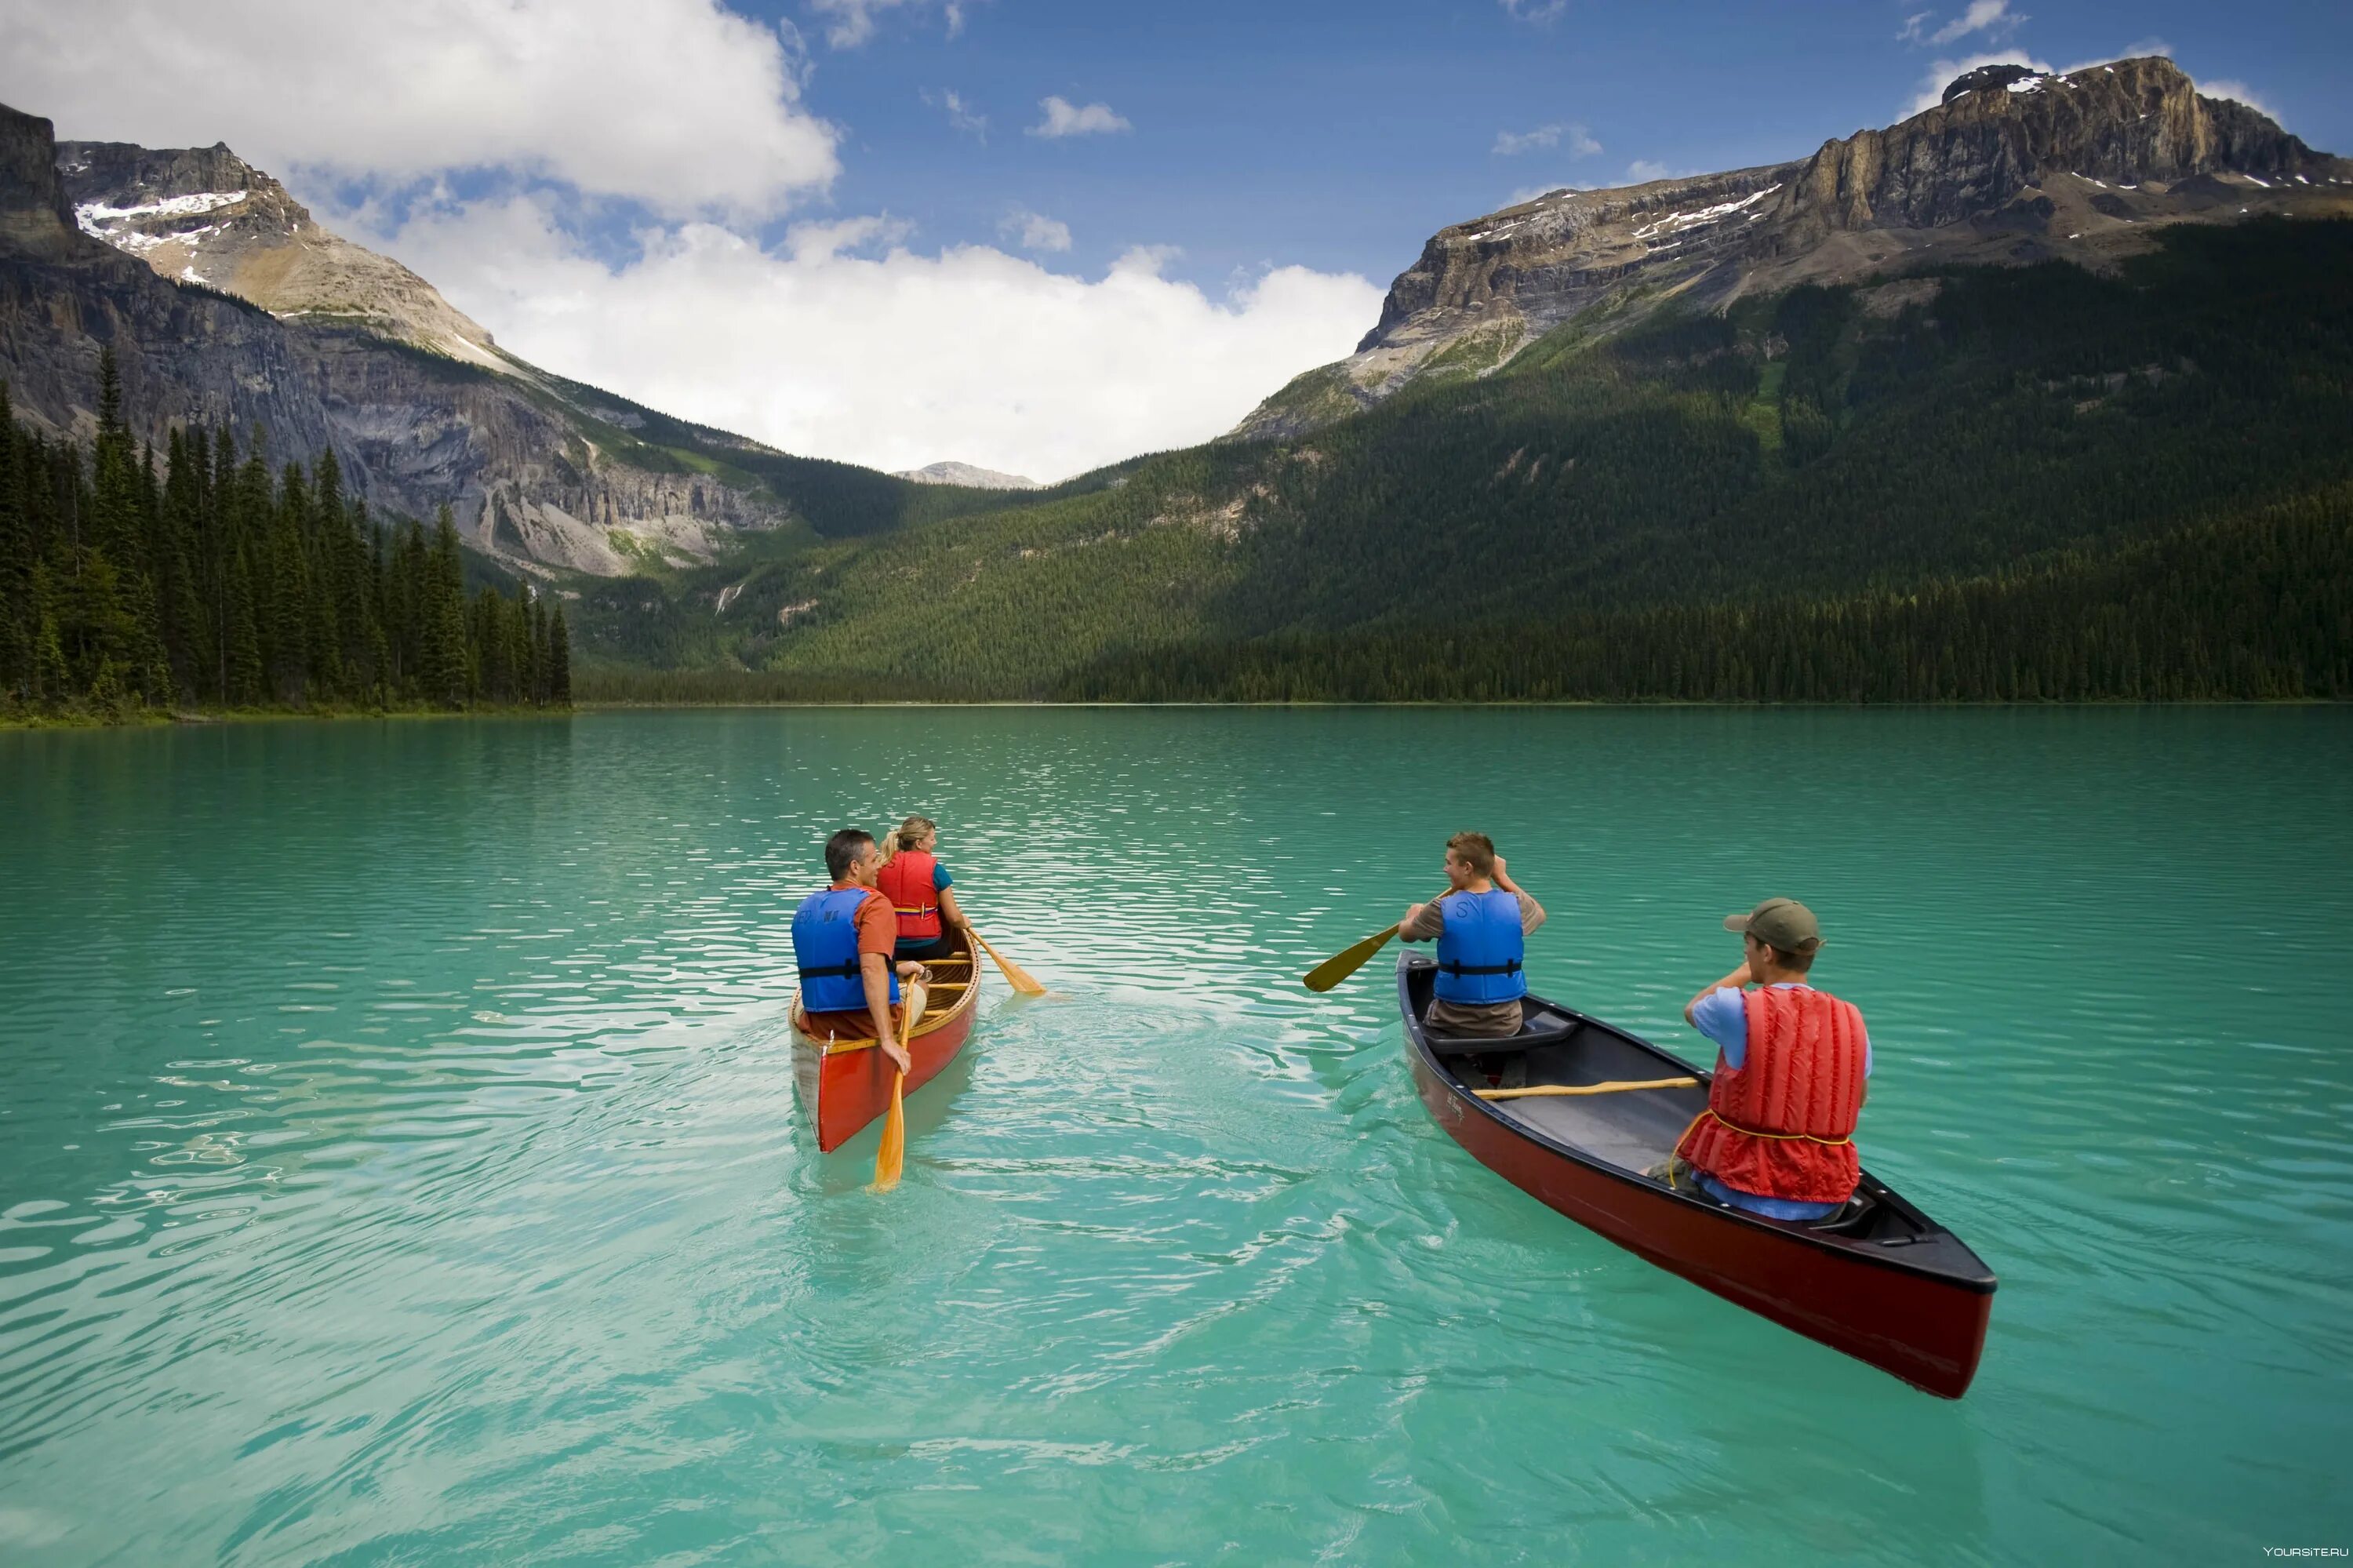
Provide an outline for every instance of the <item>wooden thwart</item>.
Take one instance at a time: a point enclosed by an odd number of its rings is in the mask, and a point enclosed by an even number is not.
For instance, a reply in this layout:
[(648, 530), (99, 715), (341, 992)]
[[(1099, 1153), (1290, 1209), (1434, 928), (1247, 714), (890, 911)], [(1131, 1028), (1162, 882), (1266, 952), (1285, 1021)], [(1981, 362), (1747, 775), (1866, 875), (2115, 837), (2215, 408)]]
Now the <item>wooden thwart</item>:
[(1574, 1097), (1641, 1090), (1697, 1086), (1699, 1080), (1690, 1075), (1645, 1081), (1614, 1081), (1585, 1086), (1567, 1086), (1551, 1085), (1510, 1088), (1476, 1089), (1472, 1092), (1483, 1100), (1508, 1100), (1527, 1097)]

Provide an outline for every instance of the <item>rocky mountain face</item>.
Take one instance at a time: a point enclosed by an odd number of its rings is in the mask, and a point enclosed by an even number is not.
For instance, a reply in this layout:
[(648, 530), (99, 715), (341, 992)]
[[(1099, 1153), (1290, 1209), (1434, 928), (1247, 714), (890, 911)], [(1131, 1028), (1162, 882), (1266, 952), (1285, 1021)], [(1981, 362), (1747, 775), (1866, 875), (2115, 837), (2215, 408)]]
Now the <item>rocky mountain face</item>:
[(349, 242), (321, 227), (276, 179), (238, 159), (224, 143), (203, 149), (152, 150), (125, 143), (59, 143), (57, 162), (67, 198), (81, 230), (147, 262), (158, 274), (237, 294), (281, 318), (332, 321), (493, 370), (510, 369), (486, 331), (450, 306), (431, 285), (397, 262)]
[(779, 527), (801, 519), (797, 501), (744, 470), (747, 460), (789, 459), (738, 436), (684, 424), (541, 370), (513, 356), (407, 268), (327, 231), (276, 180), (221, 146), (166, 151), (110, 143), (55, 143), (49, 122), (0, 107), (0, 366), (20, 415), (58, 433), (85, 437), (94, 426), (100, 349), (115, 347), (130, 416), (151, 440), (191, 422), (266, 430), (273, 462), (336, 451), (353, 490), (381, 511), (427, 518), (448, 503), (468, 542), (522, 568), (554, 567), (614, 577), (653, 558), (685, 565), (712, 558), (729, 532)]
[(2099, 269), (2148, 245), (2152, 228), (2177, 222), (2228, 222), (2251, 215), (2329, 216), (2353, 213), (2353, 162), (2316, 153), (2254, 109), (2204, 96), (2169, 59), (2145, 57), (2058, 76), (1994, 66), (1956, 79), (1940, 104), (1894, 126), (1828, 142), (1810, 157), (1775, 165), (1600, 191), (1561, 190), (1440, 231), (1391, 287), (1379, 321), (1351, 358), (1303, 375), (1263, 404), (1232, 433), (1236, 439), (1286, 438), (1375, 404), (1420, 378), (1483, 376), (1556, 327), (1581, 317), (1597, 334), (1617, 330), (1670, 302), (1713, 311), (1752, 291), (1852, 281), (1957, 263), (2027, 263), (2060, 257)]
[(1038, 482), (1025, 477), (990, 470), (964, 462), (949, 461), (933, 463), (919, 469), (895, 471), (894, 477), (918, 483), (957, 486), (987, 490), (1030, 490), (1043, 488)]
[(164, 282), (144, 264), (79, 231), (57, 167), (51, 122), (0, 106), (0, 369), (18, 414), (54, 432), (85, 434), (93, 427), (100, 350), (109, 344), (116, 349), (127, 402), (153, 435), (190, 423), (266, 428), (280, 453), (308, 459), (332, 443), (327, 412), (289, 335), (269, 313), (231, 297)]

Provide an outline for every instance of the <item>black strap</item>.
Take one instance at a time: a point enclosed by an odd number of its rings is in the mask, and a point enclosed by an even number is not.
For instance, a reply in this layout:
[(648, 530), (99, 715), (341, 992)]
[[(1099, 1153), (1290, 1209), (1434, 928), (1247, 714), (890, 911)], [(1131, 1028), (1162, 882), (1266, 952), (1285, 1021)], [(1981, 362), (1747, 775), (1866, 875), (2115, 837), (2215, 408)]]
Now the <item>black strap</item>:
[(1467, 966), (1451, 960), (1439, 966), (1443, 972), (1457, 976), (1497, 975), (1518, 973), (1523, 966), (1518, 959), (1503, 965)]
[(839, 965), (817, 969), (801, 968), (798, 971), (799, 977), (804, 980), (822, 978), (853, 978), (861, 973), (861, 964), (857, 960), (851, 960)]

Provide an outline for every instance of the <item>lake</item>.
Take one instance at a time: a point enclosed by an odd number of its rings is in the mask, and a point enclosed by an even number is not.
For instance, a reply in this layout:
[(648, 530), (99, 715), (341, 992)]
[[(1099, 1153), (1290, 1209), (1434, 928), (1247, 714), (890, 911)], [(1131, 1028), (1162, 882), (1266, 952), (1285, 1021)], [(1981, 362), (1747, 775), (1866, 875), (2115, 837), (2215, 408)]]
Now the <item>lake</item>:
[[(568, 720), (296, 723), (0, 736), (0, 1559), (13, 1564), (744, 1562), (1488, 1563), (2262, 1561), (2263, 1546), (2353, 1546), (2341, 1455), (2352, 1432), (2353, 715), (2341, 710), (1000, 710), (596, 712)], [(1620, 1253), (1485, 1171), (1429, 1120), (1403, 1065), (1388, 954), (1321, 999), (1296, 977), (1439, 888), (1445, 835), (1485, 829), (1552, 916), (1529, 948), (1535, 988), (1697, 1056), (1681, 1004), (1739, 958), (1720, 916), (1784, 893), (1812, 904), (1830, 940), (1815, 976), (1868, 1014), (1877, 1065), (1859, 1139), (1867, 1165), (1968, 1240), (2002, 1277), (1982, 1368), (1966, 1401), (1935, 1400)], [(965, 1057), (910, 1104), (904, 1184), (869, 1193), (875, 1132), (820, 1158), (792, 1092), (788, 921), (836, 825), (882, 826), (913, 810), (934, 816), (967, 913), (1053, 994), (1018, 1001), (993, 978)]]

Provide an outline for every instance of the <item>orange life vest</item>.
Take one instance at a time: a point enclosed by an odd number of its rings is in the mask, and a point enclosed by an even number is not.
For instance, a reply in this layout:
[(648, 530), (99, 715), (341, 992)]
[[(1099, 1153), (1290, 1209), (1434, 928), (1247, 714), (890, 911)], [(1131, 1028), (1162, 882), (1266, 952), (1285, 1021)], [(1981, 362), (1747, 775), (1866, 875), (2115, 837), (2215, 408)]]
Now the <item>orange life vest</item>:
[(898, 919), (898, 937), (903, 940), (933, 940), (944, 934), (934, 885), (936, 859), (930, 853), (915, 850), (902, 850), (879, 870), (876, 885), (892, 902)]
[(1744, 1192), (1794, 1202), (1841, 1202), (1851, 1197), (1860, 1179), (1859, 1160), (1852, 1140), (1865, 1095), (1866, 1038), (1859, 1011), (1850, 1003), (1811, 989), (1763, 987), (1744, 994), (1747, 1044), (1743, 1065), (1736, 1070), (1720, 1060), (1711, 1084), (1709, 1106), (1680, 1141), (1676, 1152), (1695, 1168)]

